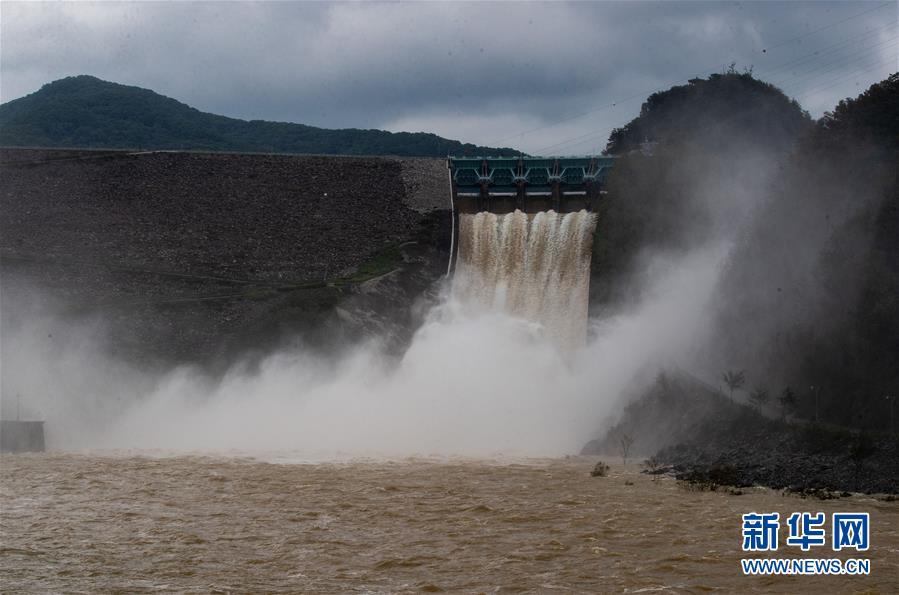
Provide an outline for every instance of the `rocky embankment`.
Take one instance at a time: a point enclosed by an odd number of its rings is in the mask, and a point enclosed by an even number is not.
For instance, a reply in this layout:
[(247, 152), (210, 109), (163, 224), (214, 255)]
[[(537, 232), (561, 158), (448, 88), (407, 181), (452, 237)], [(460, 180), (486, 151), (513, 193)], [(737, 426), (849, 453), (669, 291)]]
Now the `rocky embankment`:
[(784, 488), (802, 493), (825, 494), (832, 492), (855, 492), (893, 494), (899, 493), (899, 439), (885, 435), (869, 435), (825, 428), (809, 424), (795, 424), (791, 426), (773, 425), (756, 433), (755, 439), (748, 442), (733, 440), (715, 442), (691, 441), (661, 449), (654, 458), (661, 463), (670, 465), (678, 478), (694, 482), (740, 486), (759, 485), (780, 489)]
[(102, 319), (111, 348), (121, 354), (179, 362), (200, 361), (249, 349), (267, 351), (302, 334), (303, 342), (352, 340), (356, 334), (404, 322), (395, 312), (429, 289), (445, 270), (450, 242), (450, 204), (444, 160), (418, 159), (166, 152), (82, 151), (7, 149), (0, 151), (0, 248), (4, 328), (36, 310), (51, 310), (62, 319)]
[(623, 438), (631, 441), (631, 451), (651, 455), (649, 467), (656, 471), (670, 470), (678, 478), (695, 484), (743, 486), (760, 485), (779, 489), (784, 488), (806, 493), (825, 494), (832, 492), (899, 493), (899, 437), (820, 425), (801, 419), (782, 419), (775, 410), (761, 412), (747, 404), (733, 401), (713, 388), (684, 373), (676, 371), (660, 374), (654, 383), (625, 409), (618, 423), (583, 448), (583, 454), (619, 455)]

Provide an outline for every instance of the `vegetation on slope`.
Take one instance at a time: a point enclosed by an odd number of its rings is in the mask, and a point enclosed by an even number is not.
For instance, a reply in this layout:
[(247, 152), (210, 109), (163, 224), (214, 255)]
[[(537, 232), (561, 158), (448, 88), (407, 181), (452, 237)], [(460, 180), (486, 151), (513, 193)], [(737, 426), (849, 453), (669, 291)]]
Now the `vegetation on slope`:
[(736, 395), (742, 401), (751, 392), (776, 396), (788, 389), (796, 396), (796, 418), (878, 431), (889, 429), (890, 396), (899, 391), (899, 201), (899, 76), (892, 75), (854, 99), (846, 99), (816, 123), (775, 88), (744, 73), (729, 72), (651, 96), (636, 119), (611, 135), (608, 149), (621, 155), (609, 183), (609, 198), (601, 208), (595, 245), (594, 296), (601, 308), (626, 308), (643, 289), (648, 263), (661, 254), (669, 256), (705, 249), (722, 238), (735, 243), (713, 295), (707, 323), (714, 340), (707, 348), (714, 376), (728, 369), (746, 370), (747, 386)]
[(345, 129), (333, 130), (292, 123), (241, 120), (203, 112), (150, 90), (103, 81), (91, 76), (82, 75), (61, 79), (43, 86), (39, 91), (0, 106), (0, 146), (193, 150), (327, 154), (419, 156), (444, 157), (448, 155), (518, 155), (514, 149), (483, 147), (444, 138), (428, 133), (394, 133), (378, 130)]
[(737, 246), (721, 284), (716, 326), (733, 363), (753, 368), (754, 382), (765, 381), (792, 386), (799, 396), (798, 415), (851, 427), (886, 429), (889, 425), (890, 396), (899, 391), (899, 234), (899, 76), (893, 75), (854, 99), (842, 101), (833, 112), (824, 116), (779, 171), (761, 212)]
[(613, 155), (625, 154), (640, 147), (645, 143), (669, 143), (688, 142), (701, 144), (706, 148), (730, 149), (737, 142), (742, 144), (748, 141), (775, 150), (794, 139), (808, 128), (809, 118), (796, 101), (788, 98), (776, 87), (755, 78), (749, 73), (738, 73), (731, 67), (725, 74), (713, 74), (706, 79), (696, 78), (683, 85), (650, 95), (641, 107), (640, 115), (624, 126), (612, 131), (605, 152)]
[(731, 70), (651, 95), (643, 105), (639, 116), (611, 134), (606, 151), (620, 156), (609, 182), (609, 196), (600, 207), (594, 253), (594, 285), (590, 293), (606, 303), (632, 303), (640, 279), (632, 279), (633, 271), (642, 268), (644, 255), (662, 252), (684, 252), (705, 243), (720, 230), (721, 209), (732, 209), (727, 218), (735, 220), (743, 216), (742, 210), (767, 190), (768, 181), (757, 173), (787, 156), (799, 138), (814, 126), (808, 114), (776, 88), (749, 75)]
[(781, 410), (778, 402), (765, 409), (735, 402), (723, 393), (678, 370), (668, 370), (660, 373), (643, 395), (628, 405), (619, 421), (602, 438), (590, 442), (583, 449), (584, 454), (621, 455), (621, 437), (631, 437), (634, 452), (645, 454), (656, 453), (645, 464), (650, 472), (664, 471), (667, 466), (672, 466), (678, 477), (713, 488), (715, 484), (742, 486), (759, 485), (797, 490), (803, 493), (826, 495), (828, 491), (857, 491), (894, 494), (899, 492), (899, 437), (881, 433), (859, 432), (798, 418)]

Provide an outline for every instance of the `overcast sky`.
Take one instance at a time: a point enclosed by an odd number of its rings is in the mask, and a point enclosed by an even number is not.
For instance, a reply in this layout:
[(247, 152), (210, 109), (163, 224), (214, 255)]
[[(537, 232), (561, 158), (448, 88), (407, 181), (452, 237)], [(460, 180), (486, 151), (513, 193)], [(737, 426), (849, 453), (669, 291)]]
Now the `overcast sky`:
[(481, 144), (514, 146), (530, 153), (579, 154), (602, 149), (610, 131), (635, 116), (648, 93), (725, 69), (731, 61), (780, 87), (817, 117), (843, 97), (853, 96), (897, 69), (897, 2), (761, 2), (427, 3), (97, 3), (1, 3), (0, 12), (0, 99), (4, 102), (32, 93), (46, 83), (68, 75), (89, 74), (112, 81), (149, 88), (202, 110), (239, 118), (289, 121), (334, 128), (355, 127), (434, 132), (443, 136)]

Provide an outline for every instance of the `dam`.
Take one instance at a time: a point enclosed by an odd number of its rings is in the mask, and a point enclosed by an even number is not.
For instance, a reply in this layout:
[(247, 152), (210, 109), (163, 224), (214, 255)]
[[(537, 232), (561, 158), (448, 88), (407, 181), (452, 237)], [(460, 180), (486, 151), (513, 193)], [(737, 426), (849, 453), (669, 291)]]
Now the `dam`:
[[(110, 352), (126, 358), (166, 366), (173, 363), (218, 361), (248, 349), (270, 350), (300, 334), (317, 345), (336, 340), (336, 327), (356, 337), (403, 325), (395, 334), (399, 345), (406, 327), (414, 327), (407, 304), (445, 274), (450, 252), (452, 213), (444, 159), (378, 157), (9, 148), (0, 150), (0, 282), (3, 288), (3, 345), (13, 355), (12, 329), (39, 307), (64, 310), (66, 319), (75, 322), (103, 317)], [(393, 270), (399, 271), (365, 292), (356, 288), (367, 280)], [(64, 335), (56, 332), (39, 340), (41, 347), (51, 349)]]
[[(247, 352), (270, 353), (300, 335), (312, 348), (379, 335), (401, 354), (427, 311), (409, 307), (432, 289), (455, 261), (452, 291), (471, 310), (499, 311), (529, 322), (551, 341), (566, 348), (584, 345), (595, 215), (612, 162), (609, 158), (455, 160), (422, 159), (197, 153), (0, 149), (0, 281), (4, 289), (2, 351), (9, 370), (25, 370), (28, 354), (15, 338), (26, 337), (47, 362), (97, 316), (103, 315), (102, 353), (163, 368), (184, 362), (210, 365)], [(51, 418), (44, 428), (3, 426), (4, 450), (42, 450), (42, 429), (51, 445), (59, 439)], [(65, 374), (51, 373), (52, 386), (30, 386), (31, 391), (57, 395), (68, 391)], [(29, 389), (28, 381), (9, 374), (9, 390)], [(25, 322), (49, 320), (39, 333)], [(16, 437), (27, 430), (28, 441)]]
[[(565, 221), (569, 213), (594, 213), (614, 161), (611, 157), (552, 158), (548, 157), (427, 159), (187, 152), (0, 148), (0, 279), (5, 289), (4, 329), (13, 328), (15, 306), (29, 307), (44, 303), (33, 295), (45, 296), (78, 321), (102, 314), (107, 323), (110, 350), (145, 362), (204, 362), (252, 348), (267, 351), (298, 333), (324, 344), (351, 320), (355, 337), (397, 326), (415, 328), (414, 316), (404, 307), (454, 267), (461, 248), (463, 261), (470, 262), (469, 249), (487, 250), (481, 262), (503, 262), (505, 268), (489, 269), (478, 283), (530, 274), (555, 284), (553, 259), (578, 262), (589, 271), (589, 245), (569, 255), (557, 251), (562, 238), (591, 219)], [(522, 284), (498, 280), (475, 302), (510, 303), (511, 311), (539, 318), (552, 295), (507, 297)], [(491, 240), (519, 246), (522, 238), (533, 240), (519, 254), (531, 268), (519, 268), (518, 261), (501, 256), (502, 246), (487, 248)], [(356, 288), (368, 279), (395, 269), (398, 273), (363, 291)], [(471, 268), (460, 273), (460, 292), (474, 292)], [(516, 209), (527, 216), (527, 223), (514, 215)], [(42, 340), (48, 348), (59, 338)]]
[(539, 324), (545, 336), (564, 348), (574, 348), (585, 343), (593, 235), (596, 224), (595, 208), (603, 193), (603, 187), (615, 159), (611, 157), (559, 158), (513, 158), (452, 159), (448, 160), (454, 210), (454, 241), (450, 267), (453, 272), (452, 294), (469, 308), (498, 311)]

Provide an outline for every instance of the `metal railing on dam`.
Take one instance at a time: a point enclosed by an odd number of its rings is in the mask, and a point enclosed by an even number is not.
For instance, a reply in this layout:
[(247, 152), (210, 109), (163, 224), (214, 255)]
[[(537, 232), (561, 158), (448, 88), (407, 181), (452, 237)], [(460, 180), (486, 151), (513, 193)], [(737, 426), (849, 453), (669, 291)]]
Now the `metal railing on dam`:
[(594, 211), (616, 158), (608, 156), (595, 157), (539, 157), (497, 158), (490, 157), (462, 158), (449, 157), (448, 161), (454, 208), (457, 212), (470, 213), (485, 211), (502, 214), (519, 210), (526, 213), (554, 210), (558, 213), (574, 212), (583, 209)]

